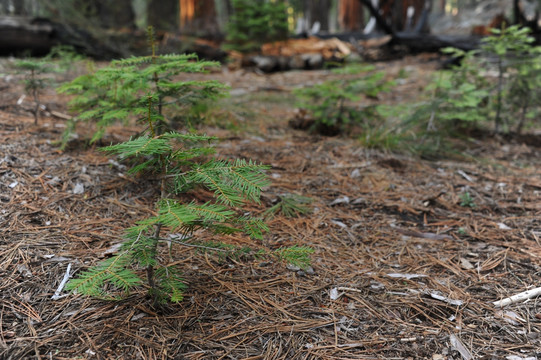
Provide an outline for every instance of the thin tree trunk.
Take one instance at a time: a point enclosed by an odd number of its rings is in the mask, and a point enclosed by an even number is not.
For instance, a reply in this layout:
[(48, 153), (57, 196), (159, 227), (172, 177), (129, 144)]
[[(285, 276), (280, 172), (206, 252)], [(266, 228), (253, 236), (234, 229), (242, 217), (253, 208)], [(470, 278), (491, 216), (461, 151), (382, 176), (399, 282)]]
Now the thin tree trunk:
[(188, 33), (196, 35), (217, 35), (220, 31), (218, 23), (217, 14), (214, 0), (180, 0), (180, 24), (182, 30)]
[(339, 20), (340, 28), (344, 31), (354, 31), (361, 30), (364, 26), (363, 9), (362, 4), (360, 4), (358, 0), (341, 0), (339, 4)]
[(500, 128), (501, 120), (502, 97), (503, 85), (503, 59), (499, 57), (498, 62), (498, 66), (499, 74), (498, 78), (497, 97), (497, 105), (495, 119), (495, 132), (498, 133)]
[(305, 11), (308, 15), (307, 18), (310, 29), (314, 23), (319, 22), (320, 26), (320, 30), (325, 31), (329, 31), (329, 15), (331, 4), (331, 0), (314, 0), (310, 1), (305, 1)]

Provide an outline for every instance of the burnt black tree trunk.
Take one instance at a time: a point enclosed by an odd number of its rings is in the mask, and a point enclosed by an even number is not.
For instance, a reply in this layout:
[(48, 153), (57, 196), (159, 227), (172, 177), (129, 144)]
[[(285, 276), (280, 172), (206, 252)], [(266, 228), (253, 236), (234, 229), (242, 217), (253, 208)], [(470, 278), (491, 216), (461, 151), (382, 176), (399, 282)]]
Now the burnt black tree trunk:
[(379, 11), (379, 9), (377, 9), (372, 5), (371, 0), (359, 0), (361, 3), (367, 7), (370, 13), (375, 19), (378, 26), (387, 34), (394, 36), (395, 32), (393, 29), (385, 20), (381, 15)]

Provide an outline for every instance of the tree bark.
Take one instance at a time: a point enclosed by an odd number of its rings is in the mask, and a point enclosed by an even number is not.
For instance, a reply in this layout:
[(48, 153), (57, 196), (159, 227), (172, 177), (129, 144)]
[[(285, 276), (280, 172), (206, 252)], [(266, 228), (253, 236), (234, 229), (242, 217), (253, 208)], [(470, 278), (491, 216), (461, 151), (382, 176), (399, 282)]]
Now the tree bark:
[[(396, 32), (409, 31), (425, 32), (429, 32), (427, 18), (431, 7), (429, 2), (433, 0), (393, 0), (381, 1), (379, 8), (375, 9), (370, 0), (358, 0), (367, 7), (371, 14), (376, 20), (377, 25), (386, 33), (393, 36)], [(408, 20), (408, 9), (414, 9), (413, 16)]]
[(310, 1), (305, 1), (305, 11), (307, 15), (307, 19), (309, 24), (310, 29), (314, 23), (319, 22), (321, 31), (329, 31), (329, 14), (330, 10), (331, 2), (330, 0), (312, 0)]
[(339, 20), (340, 28), (344, 31), (357, 31), (363, 29), (364, 25), (363, 10), (362, 4), (357, 0), (340, 0), (339, 5)]
[(201, 36), (216, 35), (220, 33), (215, 5), (215, 0), (180, 0), (180, 26), (183, 31), (190, 34)]

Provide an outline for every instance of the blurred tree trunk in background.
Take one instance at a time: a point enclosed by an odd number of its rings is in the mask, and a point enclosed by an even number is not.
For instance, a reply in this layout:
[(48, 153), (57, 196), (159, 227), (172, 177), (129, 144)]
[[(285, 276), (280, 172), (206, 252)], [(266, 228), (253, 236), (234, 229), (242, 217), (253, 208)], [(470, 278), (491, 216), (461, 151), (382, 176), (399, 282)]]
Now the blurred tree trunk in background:
[(96, 15), (102, 27), (112, 29), (126, 28), (131, 29), (135, 28), (135, 14), (132, 7), (132, 0), (116, 0), (112, 1), (108, 0), (86, 0), (90, 3), (95, 3), (97, 12)]
[(180, 19), (179, 4), (179, 0), (148, 0), (147, 9), (147, 24), (152, 26), (159, 31), (174, 31), (178, 30), (179, 20)]
[(228, 22), (230, 14), (232, 14), (233, 8), (232, 9), (232, 4), (230, 0), (215, 0), (215, 7), (217, 15), (217, 21), (219, 25), (221, 32), (224, 32)]
[(215, 4), (215, 0), (180, 0), (180, 26), (181, 30), (192, 35), (204, 36), (207, 35), (217, 35), (220, 33)]
[[(381, 1), (379, 11), (383, 19), (391, 26), (394, 31), (398, 31), (413, 30), (411, 29), (407, 29), (407, 25), (413, 28), (420, 19), (424, 9), (425, 9), (425, 1), (434, 1), (432, 0), (393, 0), (389, 1)], [(408, 25), (408, 18), (407, 14), (410, 7), (414, 10), (412, 18), (410, 19), (411, 23)]]
[(24, 15), (24, 2), (23, 0), (20, 0), (12, 2), (14, 9), (14, 15)]
[(440, 6), (439, 13), (441, 14), (445, 14), (446, 10), (446, 0), (440, 0)]
[[(91, 31), (102, 29), (117, 29), (126, 28), (131, 29), (135, 28), (135, 14), (133, 9), (131, 0), (63, 0), (40, 0), (39, 2), (44, 13), (54, 21), (77, 26)], [(26, 8), (31, 7), (32, 0), (19, 0), (22, 4), (26, 3)], [(39, 15), (34, 13), (34, 16)]]
[(315, 22), (319, 22), (321, 31), (329, 31), (329, 16), (331, 5), (331, 0), (304, 0), (305, 17), (308, 23), (308, 28), (311, 28)]
[(338, 19), (341, 29), (345, 31), (357, 31), (363, 29), (364, 25), (363, 7), (361, 3), (357, 0), (340, 0), (338, 14), (339, 18)]

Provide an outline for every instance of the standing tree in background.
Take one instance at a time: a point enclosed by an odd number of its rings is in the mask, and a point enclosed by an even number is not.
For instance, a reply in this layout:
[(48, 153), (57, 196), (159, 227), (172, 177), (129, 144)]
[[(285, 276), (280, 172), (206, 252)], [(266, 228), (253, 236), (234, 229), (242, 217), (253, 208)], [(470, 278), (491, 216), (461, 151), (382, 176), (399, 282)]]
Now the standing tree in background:
[(181, 30), (196, 35), (218, 35), (220, 31), (217, 15), (215, 0), (180, 0), (180, 26)]
[(332, 0), (304, 0), (304, 4), (305, 14), (306, 19), (310, 29), (314, 23), (319, 22), (321, 31), (329, 31), (329, 16)]
[(179, 0), (148, 0), (147, 5), (147, 24), (158, 31), (174, 31), (178, 30), (179, 24)]
[(340, 0), (339, 3), (338, 17), (338, 21), (342, 30), (347, 31), (355, 31), (362, 30), (364, 26), (364, 17), (363, 7), (361, 3), (357, 0)]
[(94, 3), (97, 11), (95, 15), (102, 27), (115, 29), (124, 28), (130, 29), (135, 28), (135, 14), (132, 7), (132, 0), (117, 0), (113, 1), (107, 0), (99, 0), (97, 1), (86, 1), (90, 3)]
[(284, 0), (278, 0), (273, 3), (264, 1), (242, 0), (232, 0), (233, 12), (229, 19), (227, 27), (227, 43), (226, 48), (243, 52), (250, 52), (259, 51), (263, 43), (275, 41), (284, 40), (288, 37), (288, 27), (287, 8)]

